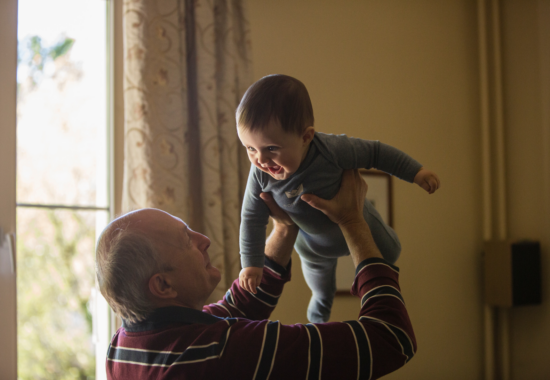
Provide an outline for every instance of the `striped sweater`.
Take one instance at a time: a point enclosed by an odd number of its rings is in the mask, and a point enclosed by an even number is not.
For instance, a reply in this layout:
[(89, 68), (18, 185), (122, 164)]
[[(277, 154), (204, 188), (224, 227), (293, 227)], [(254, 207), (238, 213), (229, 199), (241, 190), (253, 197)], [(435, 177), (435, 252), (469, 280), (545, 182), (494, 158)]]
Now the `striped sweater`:
[(257, 379), (376, 379), (401, 367), (411, 359), (416, 351), (416, 343), (413, 331), (398, 284), (398, 268), (380, 259), (368, 259), (359, 264), (351, 293), (360, 298), (361, 309), (357, 321), (286, 325), (268, 319), (282, 292), (284, 283), (290, 280), (290, 264), (286, 269), (266, 259), (263, 279), (256, 295), (239, 288), (237, 279), (220, 302), (205, 306), (202, 311), (179, 307), (169, 307), (158, 309), (142, 322), (134, 324), (124, 323), (112, 339), (107, 356), (106, 366), (109, 379)]

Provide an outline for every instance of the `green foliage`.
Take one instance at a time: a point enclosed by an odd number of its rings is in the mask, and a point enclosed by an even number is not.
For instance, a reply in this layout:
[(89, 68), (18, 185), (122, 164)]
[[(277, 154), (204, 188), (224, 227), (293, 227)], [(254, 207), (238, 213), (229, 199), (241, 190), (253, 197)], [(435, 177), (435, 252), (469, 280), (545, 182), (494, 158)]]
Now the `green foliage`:
[(70, 51), (74, 44), (75, 40), (69, 38), (65, 38), (64, 40), (58, 43), (50, 48), (48, 54), (54, 61), (58, 58), (65, 55)]
[(43, 43), (42, 38), (38, 36), (32, 36), (19, 42), (18, 51), (18, 65), (23, 64), (29, 67), (29, 77), (35, 86), (39, 81), (40, 75), (44, 73), (44, 69), (48, 62), (53, 62), (60, 58), (68, 56), (76, 40), (67, 37), (63, 37), (56, 43), (50, 46), (44, 46)]
[(48, 49), (42, 47), (42, 39), (38, 36), (32, 36), (29, 41), (28, 46), (29, 51), (30, 49), (32, 60), (28, 63), (36, 69), (36, 70), (43, 71), (44, 67), (44, 60), (48, 55)]
[(31, 210), (18, 210), (18, 275), (17, 282), (18, 304), (18, 376), (20, 380), (35, 379), (93, 379), (95, 375), (95, 356), (94, 347), (91, 341), (92, 325), (91, 314), (88, 305), (90, 290), (94, 285), (93, 247), (95, 238), (93, 213), (87, 213), (71, 211)]

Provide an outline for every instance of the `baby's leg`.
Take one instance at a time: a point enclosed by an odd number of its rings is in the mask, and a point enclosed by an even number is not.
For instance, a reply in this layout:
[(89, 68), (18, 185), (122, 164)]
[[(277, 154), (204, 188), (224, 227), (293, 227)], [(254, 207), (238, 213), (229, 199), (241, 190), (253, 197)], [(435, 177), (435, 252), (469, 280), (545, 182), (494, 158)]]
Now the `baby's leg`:
[(336, 289), (335, 271), (336, 269), (337, 259), (319, 258), (319, 260), (314, 262), (306, 260), (302, 258), (301, 263), (304, 276), (307, 283), (312, 292), (312, 297), (309, 303), (307, 313), (307, 317), (310, 322), (315, 323), (327, 322), (329, 320), (334, 297)]
[(363, 212), (364, 217), (370, 228), (374, 240), (377, 246), (385, 260), (392, 264), (394, 264), (399, 257), (401, 250), (401, 245), (396, 233), (392, 228), (385, 223), (380, 215), (369, 201), (365, 201), (365, 204)]

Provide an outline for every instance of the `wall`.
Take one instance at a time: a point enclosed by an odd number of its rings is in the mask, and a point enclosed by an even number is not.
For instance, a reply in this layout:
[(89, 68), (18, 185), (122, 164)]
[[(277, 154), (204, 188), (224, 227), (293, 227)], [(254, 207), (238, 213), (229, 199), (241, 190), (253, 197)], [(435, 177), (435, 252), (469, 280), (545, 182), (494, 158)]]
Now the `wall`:
[(550, 283), (547, 279), (550, 274), (550, 264), (548, 257), (550, 246), (550, 2), (546, 0), (537, 1), (505, 0), (502, 7), (504, 96), (505, 119), (507, 148), (508, 232), (512, 239), (528, 239), (540, 240), (542, 249), (543, 305), (516, 308), (512, 310), (511, 319), (512, 372), (514, 379), (550, 379), (550, 367), (548, 363), (548, 350), (550, 338)]
[[(405, 367), (386, 378), (391, 379), (481, 379), (483, 371), (481, 276), (481, 207), (476, 5), (474, 1), (364, 1), (250, 0), (249, 4), (255, 79), (271, 73), (284, 73), (300, 78), (308, 87), (314, 106), (317, 130), (379, 140), (404, 150), (440, 175), (442, 187), (436, 194), (429, 196), (416, 186), (395, 180), (395, 227), (403, 245), (403, 251), (398, 263), (401, 269), (401, 284), (419, 344), (418, 355)], [(294, 277), (272, 318), (288, 323), (306, 322), (305, 312), (310, 295), (300, 272), (299, 260), (294, 258)], [(341, 297), (336, 300), (333, 310), (333, 320), (353, 319), (357, 317), (359, 301), (351, 297)]]

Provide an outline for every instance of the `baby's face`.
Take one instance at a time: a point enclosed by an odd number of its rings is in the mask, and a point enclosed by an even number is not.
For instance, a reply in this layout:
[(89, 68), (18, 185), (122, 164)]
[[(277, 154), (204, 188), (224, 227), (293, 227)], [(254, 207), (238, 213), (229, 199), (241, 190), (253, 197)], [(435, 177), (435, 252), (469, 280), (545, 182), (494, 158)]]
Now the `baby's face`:
[(242, 144), (246, 149), (251, 163), (277, 180), (283, 180), (288, 178), (297, 171), (306, 154), (310, 143), (313, 138), (314, 131), (313, 127), (309, 127), (302, 135), (284, 131), (278, 122), (271, 122), (268, 126), (262, 130), (252, 131), (238, 127), (238, 135)]

